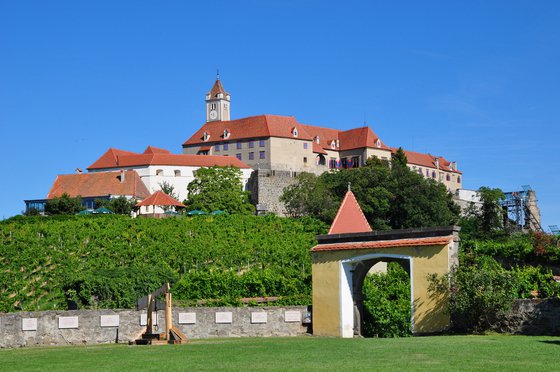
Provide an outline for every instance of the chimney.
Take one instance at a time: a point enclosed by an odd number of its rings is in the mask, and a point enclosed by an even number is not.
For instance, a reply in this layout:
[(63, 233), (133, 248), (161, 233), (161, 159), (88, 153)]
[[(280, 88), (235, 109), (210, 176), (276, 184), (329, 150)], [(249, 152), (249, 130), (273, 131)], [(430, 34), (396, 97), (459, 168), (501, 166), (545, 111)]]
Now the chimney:
[(120, 182), (123, 183), (125, 182), (125, 170), (122, 170), (121, 168), (120, 173)]
[(454, 162), (451, 162), (450, 166), (453, 171), (457, 171), (458, 170), (457, 166), (457, 162), (456, 161), (452, 161)]

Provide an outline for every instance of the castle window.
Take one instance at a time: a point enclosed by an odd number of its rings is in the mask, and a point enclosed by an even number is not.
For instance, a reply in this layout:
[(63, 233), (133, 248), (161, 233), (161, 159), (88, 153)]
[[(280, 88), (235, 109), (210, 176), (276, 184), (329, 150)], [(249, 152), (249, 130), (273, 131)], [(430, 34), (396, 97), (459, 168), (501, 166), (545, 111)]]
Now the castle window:
[(174, 173), (175, 177), (180, 177), (181, 175), (181, 171), (179, 170), (175, 170)]
[(315, 136), (314, 139), (314, 141), (318, 144), (320, 144), (320, 140), (319, 136)]
[(295, 128), (292, 128), (292, 133), (294, 137), (298, 137), (298, 132), (297, 128), (293, 127)]
[(446, 176), (446, 180), (449, 181), (451, 180), (451, 177), (448, 173)]
[(303, 163), (306, 164), (307, 164), (307, 157), (303, 157)]
[(212, 103), (211, 106), (211, 110), (215, 110), (217, 108), (216, 103)]
[(249, 152), (249, 160), (254, 160), (254, 152)]
[(335, 169), (337, 166), (337, 162), (336, 158), (332, 158), (332, 156), (329, 161), (329, 168), (331, 169)]
[(432, 171), (432, 178), (434, 178), (435, 180), (436, 176), (436, 172), (434, 171)]
[(460, 183), (461, 183), (461, 178), (459, 175), (457, 178), (457, 182)]
[(336, 143), (334, 139), (331, 143), (331, 149), (333, 149), (333, 151), (336, 147)]
[(261, 147), (265, 147), (265, 140), (259, 140), (259, 146)]
[(230, 136), (231, 132), (227, 129), (225, 129), (223, 133), (224, 140), (225, 139), (226, 139)]
[(156, 176), (163, 176), (163, 170), (161, 169), (157, 169), (156, 172)]
[(356, 168), (359, 167), (360, 163), (359, 165), (359, 157), (357, 156), (353, 157), (352, 156), (352, 161), (351, 166), (352, 168)]
[(376, 142), (376, 147), (380, 148), (381, 146), (381, 142), (379, 138), (378, 138)]
[(236, 145), (236, 149), (242, 149), (242, 145), (241, 142), (237, 142)]
[(217, 144), (215, 146), (215, 151), (220, 151), (220, 146), (221, 145)]
[(306, 149), (308, 149), (308, 143), (306, 142), (303, 143), (303, 148)]
[(224, 143), (223, 146), (223, 150), (225, 151), (229, 150), (229, 145), (228, 143)]
[(254, 148), (254, 140), (253, 142), (252, 140), (248, 142), (248, 148)]
[(260, 151), (259, 154), (259, 158), (261, 159), (265, 159), (265, 151)]
[(203, 135), (203, 139), (204, 141), (208, 141), (210, 137), (210, 134), (208, 132), (204, 132)]
[(236, 156), (237, 159), (242, 160), (242, 154), (241, 153), (237, 153)]

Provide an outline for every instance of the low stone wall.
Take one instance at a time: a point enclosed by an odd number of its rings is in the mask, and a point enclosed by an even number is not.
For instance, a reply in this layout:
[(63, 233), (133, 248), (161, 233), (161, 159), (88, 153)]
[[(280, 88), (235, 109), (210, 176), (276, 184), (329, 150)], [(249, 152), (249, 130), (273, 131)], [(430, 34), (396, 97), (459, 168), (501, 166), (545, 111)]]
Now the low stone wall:
[(560, 335), (560, 299), (526, 299), (522, 300), (517, 300), (514, 304), (512, 311), (497, 323), (493, 325), (492, 329), (497, 332), (514, 334), (533, 335)]
[[(8, 313), (0, 314), (0, 347), (8, 347), (110, 343), (126, 343), (139, 337), (145, 330), (146, 312), (130, 310), (75, 310), (71, 311), (49, 311)], [(269, 307), (173, 308), (173, 324), (191, 339), (219, 337), (253, 337), (294, 336), (303, 335), (309, 332), (306, 318), (308, 311), (307, 306), (293, 306), (291, 307)], [(155, 332), (165, 332), (165, 311), (158, 311)]]

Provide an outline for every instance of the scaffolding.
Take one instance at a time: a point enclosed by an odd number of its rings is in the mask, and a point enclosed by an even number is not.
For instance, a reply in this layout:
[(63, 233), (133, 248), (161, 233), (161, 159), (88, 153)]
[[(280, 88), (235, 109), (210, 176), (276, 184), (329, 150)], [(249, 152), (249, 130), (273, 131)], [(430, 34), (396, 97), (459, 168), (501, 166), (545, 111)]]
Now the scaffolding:
[(535, 191), (528, 185), (520, 186), (523, 190), (503, 193), (505, 194), (505, 199), (500, 201), (500, 204), (506, 213), (506, 224), (520, 230), (527, 230), (544, 232), (544, 231), (540, 223), (540, 213), (538, 209)]

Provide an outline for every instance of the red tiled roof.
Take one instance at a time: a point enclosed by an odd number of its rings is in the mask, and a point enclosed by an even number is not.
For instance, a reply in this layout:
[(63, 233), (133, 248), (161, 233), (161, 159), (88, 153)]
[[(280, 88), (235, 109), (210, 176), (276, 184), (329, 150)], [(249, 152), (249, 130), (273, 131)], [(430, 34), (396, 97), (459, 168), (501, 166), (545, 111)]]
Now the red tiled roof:
[[(403, 149), (404, 152), (407, 158), (407, 163), (432, 168), (436, 168), (436, 158), (439, 158), (439, 169), (451, 172), (462, 174), (463, 173), (457, 170), (452, 170), (450, 166), (451, 162), (447, 161), (444, 157), (436, 156), (429, 154), (415, 152)], [(398, 149), (396, 148), (391, 148), (392, 153), (395, 154)]]
[(340, 234), (362, 232), (370, 232), (372, 230), (365, 217), (354, 195), (351, 191), (348, 190), (340, 206), (336, 216), (329, 230), (328, 234)]
[(154, 154), (158, 153), (165, 154), (171, 154), (171, 152), (165, 149), (154, 147), (149, 145), (143, 153), (144, 154)]
[[(224, 130), (228, 129), (230, 134), (226, 140), (233, 141), (241, 139), (271, 137), (295, 138), (306, 140), (311, 140), (312, 138), (297, 121), (294, 117), (271, 115), (262, 115), (227, 121), (206, 122), (193, 136), (183, 143), (183, 146), (226, 141), (223, 136)], [(210, 136), (208, 141), (203, 141), (204, 133), (208, 133)], [(298, 132), (298, 136), (294, 137), (293, 132), (294, 127)]]
[[(383, 143), (370, 127), (364, 126), (365, 127), (356, 128), (345, 131), (340, 132), (339, 136), (340, 142), (340, 149), (341, 151), (367, 147), (370, 148), (379, 148), (389, 150), (390, 148)], [(378, 139), (380, 140), (380, 147), (378, 147), (376, 143)]]
[(391, 240), (377, 241), (357, 242), (322, 244), (317, 245), (311, 249), (312, 252), (325, 251), (351, 250), (358, 249), (370, 249), (393, 248), (415, 246), (425, 246), (444, 245), (449, 243), (453, 238), (453, 236), (449, 236), (445, 237), (437, 237), (419, 238), (403, 239)]
[(138, 207), (141, 206), (168, 206), (187, 207), (178, 201), (167, 194), (160, 190), (154, 193), (147, 198), (135, 205)]
[[(221, 121), (205, 123), (193, 136), (183, 143), (183, 146), (220, 142), (227, 140), (233, 141), (243, 139), (273, 137), (290, 138), (297, 138), (303, 140), (313, 140), (319, 136), (319, 145), (324, 149), (331, 149), (331, 141), (339, 139), (340, 151), (366, 147), (377, 148), (376, 142), (380, 138), (368, 127), (364, 127), (341, 131), (334, 129), (301, 124), (293, 117), (289, 116), (267, 115), (261, 115), (229, 121)], [(226, 140), (223, 135), (226, 128), (231, 133)], [(294, 137), (292, 132), (295, 127), (298, 131), (298, 136)], [(204, 132), (210, 135), (208, 141), (204, 141)], [(380, 148), (390, 150), (382, 141)]]
[(211, 98), (217, 98), (217, 95), (220, 93), (224, 94), (224, 96), (230, 94), (225, 91), (225, 90), (219, 79), (217, 79), (212, 88), (209, 94)]
[(222, 167), (229, 166), (240, 168), (251, 168), (235, 157), (223, 156), (193, 155), (164, 153), (165, 152), (149, 153), (141, 154), (113, 149), (111, 148), (96, 161), (86, 169), (88, 170), (111, 169), (125, 167), (132, 167), (154, 165), (165, 165), (188, 166), (199, 167), (222, 166)]
[(327, 155), (327, 153), (320, 145), (315, 142), (314, 141), (312, 145), (313, 151), (313, 153), (317, 153)]
[(86, 197), (90, 197), (110, 195), (129, 195), (144, 198), (150, 194), (143, 182), (135, 171), (125, 171), (125, 180), (121, 183), (121, 172), (78, 173), (76, 174), (58, 175), (53, 184), (48, 194), (47, 199), (58, 197), (65, 193), (73, 197), (79, 196)]

